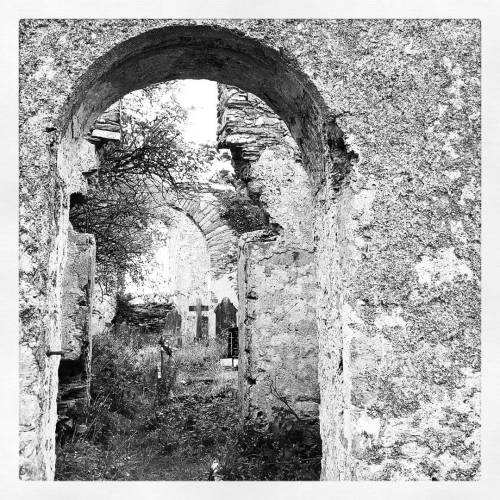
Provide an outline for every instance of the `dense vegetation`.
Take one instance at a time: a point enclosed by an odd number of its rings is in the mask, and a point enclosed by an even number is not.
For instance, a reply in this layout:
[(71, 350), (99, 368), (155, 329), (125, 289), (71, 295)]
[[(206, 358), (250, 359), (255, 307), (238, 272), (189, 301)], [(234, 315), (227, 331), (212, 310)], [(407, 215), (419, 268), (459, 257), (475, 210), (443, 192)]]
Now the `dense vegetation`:
[(249, 198), (245, 191), (240, 190), (235, 192), (231, 191), (219, 194), (218, 198), (220, 205), (220, 215), (237, 234), (243, 234), (249, 232), (269, 228), (268, 220), (269, 218), (267, 213)]
[(219, 464), (217, 477), (222, 480), (318, 480), (320, 471), (321, 448), (318, 422), (299, 419), (285, 407), (272, 422), (261, 420), (242, 423), (238, 413), (236, 371), (223, 371), (218, 363), (221, 347), (213, 343), (208, 346), (194, 345), (175, 351), (167, 370), (166, 381), (168, 398), (159, 401), (157, 394), (156, 366), (158, 361), (158, 348), (154, 346), (135, 351), (111, 336), (95, 339), (93, 365), (92, 401), (85, 415), (78, 417), (79, 421), (72, 431), (58, 436), (56, 480), (209, 480), (211, 466), (216, 459)]

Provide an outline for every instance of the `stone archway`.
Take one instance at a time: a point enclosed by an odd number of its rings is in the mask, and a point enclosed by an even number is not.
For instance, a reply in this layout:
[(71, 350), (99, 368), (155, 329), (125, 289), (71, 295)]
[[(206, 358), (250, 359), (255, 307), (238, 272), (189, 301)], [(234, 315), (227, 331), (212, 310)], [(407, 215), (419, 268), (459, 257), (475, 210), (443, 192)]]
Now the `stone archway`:
[(57, 129), (70, 132), (66, 139), (78, 139), (84, 137), (90, 126), (101, 113), (125, 94), (155, 83), (176, 79), (207, 79), (236, 86), (256, 95), (265, 101), (287, 125), (302, 151), (305, 165), (320, 178), (324, 161), (323, 154), (327, 150), (326, 125), (329, 120), (327, 107), (311, 80), (281, 53), (250, 37), (233, 30), (193, 24), (189, 26), (175, 25), (148, 31), (116, 45), (91, 65), (81, 79), (63, 109)]
[(236, 265), (238, 237), (234, 230), (221, 218), (218, 206), (218, 200), (213, 189), (207, 186), (204, 193), (203, 187), (198, 186), (196, 192), (190, 195), (189, 192), (181, 192), (175, 196), (176, 200), (168, 203), (169, 207), (183, 213), (192, 220), (206, 239), (207, 245), (207, 250), (209, 254), (212, 274), (216, 279), (225, 275), (234, 275), (236, 271)]
[[(48, 260), (43, 264), (55, 278), (54, 285), (48, 285), (46, 308), (58, 310), (60, 302), (59, 276), (64, 265), (66, 242), (66, 225), (69, 193), (85, 190), (82, 173), (95, 167), (93, 148), (86, 139), (91, 125), (102, 112), (126, 93), (161, 81), (186, 78), (205, 78), (237, 86), (261, 97), (285, 121), (302, 152), (303, 158), (314, 184), (319, 185), (327, 158), (326, 127), (329, 115), (321, 96), (307, 76), (277, 50), (237, 30), (216, 26), (174, 24), (170, 26), (146, 31), (113, 46), (97, 60), (93, 60), (70, 93), (64, 92), (68, 98), (54, 122), (54, 126), (46, 126), (46, 132), (50, 134), (57, 130), (50, 154), (52, 166), (57, 159), (58, 180), (50, 186), (50, 200), (57, 200), (54, 215), (54, 239), (49, 247)], [(35, 432), (20, 434), (29, 449), (23, 471), (30, 477), (51, 477), (53, 469), (53, 452), (52, 437), (55, 424), (55, 396), (57, 384), (56, 359), (48, 358), (37, 364), (38, 380), (45, 389), (34, 393), (27, 385), (25, 394), (40, 410), (36, 410), (38, 422)], [(60, 340), (60, 315), (50, 315), (42, 328), (45, 337), (44, 344), (57, 344)], [(40, 356), (28, 348), (21, 356), (30, 359)], [(25, 330), (29, 332), (36, 322), (24, 321)]]
[[(238, 86), (261, 97), (287, 124), (292, 135), (297, 142), (310, 177), (306, 182), (320, 183), (324, 160), (322, 139), (323, 127), (321, 120), (325, 108), (319, 95), (307, 78), (288, 64), (281, 55), (264, 47), (252, 40), (224, 30), (218, 31), (195, 26), (189, 27), (176, 27), (147, 33), (112, 49), (113, 65), (106, 59), (97, 61), (92, 68), (93, 78), (85, 89), (85, 77), (75, 93), (70, 108), (72, 115), (68, 132), (64, 135), (60, 147), (78, 158), (88, 148), (84, 142), (88, 134), (88, 128), (100, 112), (126, 93), (159, 81), (187, 78), (205, 78)], [(200, 198), (196, 201), (188, 200), (177, 200), (175, 205), (189, 215), (206, 237), (212, 264), (220, 264), (215, 256), (236, 241), (234, 233), (226, 226), (214, 220), (216, 209), (207, 207), (207, 201)], [(245, 358), (244, 371), (240, 375), (240, 400), (244, 413), (256, 411), (265, 403), (269, 399), (267, 377), (288, 374), (289, 358), (296, 355), (295, 348), (278, 371), (265, 369), (257, 391), (247, 381), (255, 377), (254, 361)], [(73, 168), (71, 157), (58, 155), (59, 168), (65, 169), (60, 159), (68, 160), (73, 178), (80, 173)], [(244, 352), (253, 351), (246, 336)], [(263, 355), (283, 355), (283, 350)], [(313, 404), (313, 415), (317, 410), (317, 402)], [(284, 350), (286, 346), (286, 335), (282, 340)], [(287, 386), (289, 381), (285, 376), (282, 382)], [(260, 341), (268, 342), (264, 335)], [(314, 366), (311, 373), (318, 374)], [(301, 407), (310, 403), (299, 403)], [(308, 388), (306, 393), (315, 391)], [(246, 297), (248, 292), (241, 291)], [(310, 331), (315, 335), (315, 328)]]
[[(285, 122), (299, 146), (314, 189), (319, 292), (317, 311), (323, 452), (323, 478), (334, 479), (475, 479), (479, 471), (480, 323), (480, 23), (476, 20), (286, 20), (133, 20), (23, 20), (20, 26), (20, 313), (20, 431), (21, 477), (33, 479), (53, 478), (58, 357), (46, 355), (60, 347), (61, 287), (67, 241), (68, 194), (83, 189), (81, 172), (94, 168), (95, 157), (85, 138), (90, 123), (110, 104), (128, 91), (170, 78), (207, 78), (234, 85), (261, 97)], [(435, 442), (452, 431), (454, 437), (444, 450)]]
[[(184, 205), (180, 199), (175, 204), (166, 200), (165, 206), (160, 208), (160, 220), (163, 216), (170, 222), (164, 229), (164, 234), (158, 256), (148, 267), (147, 293), (163, 295), (174, 303), (182, 317), (182, 328), (179, 333), (183, 338), (183, 343), (192, 343), (199, 332), (198, 321), (202, 321), (205, 334), (211, 339), (215, 337), (215, 320), (214, 309), (219, 299), (226, 294), (236, 295), (236, 265), (233, 261), (237, 252), (237, 239), (230, 229), (225, 227), (229, 234), (229, 238), (222, 233), (219, 243), (216, 235), (209, 239), (211, 232), (196, 222), (207, 212), (209, 205), (204, 205), (200, 209), (199, 198), (190, 196)], [(220, 224), (222, 219), (215, 217), (216, 212), (209, 210), (208, 219), (211, 213), (216, 223)], [(203, 312), (196, 310), (199, 302)], [(210, 243), (217, 245), (215, 249)]]

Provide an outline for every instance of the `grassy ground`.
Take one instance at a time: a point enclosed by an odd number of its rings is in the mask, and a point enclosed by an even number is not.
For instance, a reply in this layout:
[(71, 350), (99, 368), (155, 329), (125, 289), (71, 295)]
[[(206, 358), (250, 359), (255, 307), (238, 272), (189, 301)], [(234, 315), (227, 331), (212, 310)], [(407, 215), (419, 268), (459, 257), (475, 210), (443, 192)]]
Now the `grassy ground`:
[[(59, 441), (57, 449), (56, 480), (207, 480), (212, 460), (221, 453), (238, 424), (237, 403), (237, 372), (223, 370), (218, 363), (218, 349), (216, 345), (209, 346), (195, 345), (175, 352), (169, 375), (173, 386), (169, 398), (160, 403), (156, 400), (154, 388), (158, 348), (147, 348), (135, 353), (126, 352), (115, 343), (109, 340), (96, 349), (94, 372), (96, 377), (103, 376), (110, 379), (106, 385), (100, 380), (95, 382), (94, 403), (85, 420), (86, 430), (83, 434), (69, 435), (63, 444)], [(118, 386), (124, 394), (117, 394)], [(144, 377), (138, 376), (142, 370)]]
[(236, 402), (236, 392), (230, 390), (218, 395), (209, 392), (206, 396), (194, 393), (198, 389), (207, 390), (204, 383), (202, 388), (193, 383), (190, 388), (193, 392), (174, 396), (165, 404), (156, 408), (155, 413), (145, 410), (132, 419), (124, 417), (120, 418), (117, 426), (118, 431), (105, 443), (93, 443), (83, 439), (74, 440), (59, 448), (56, 467), (56, 479), (63, 480), (207, 480), (211, 462), (223, 451), (237, 425)]
[(194, 345), (175, 352), (166, 372), (170, 389), (169, 396), (159, 404), (155, 389), (158, 348), (147, 348), (135, 352), (125, 349), (118, 341), (108, 338), (94, 343), (93, 376), (93, 402), (86, 416), (80, 419), (73, 432), (58, 438), (55, 480), (208, 480), (211, 463), (218, 459), (222, 480), (315, 480), (319, 478), (321, 451), (318, 422), (298, 420), (285, 411), (279, 412), (273, 422), (253, 422), (243, 425), (239, 418), (237, 398), (237, 372), (220, 368), (218, 346)]

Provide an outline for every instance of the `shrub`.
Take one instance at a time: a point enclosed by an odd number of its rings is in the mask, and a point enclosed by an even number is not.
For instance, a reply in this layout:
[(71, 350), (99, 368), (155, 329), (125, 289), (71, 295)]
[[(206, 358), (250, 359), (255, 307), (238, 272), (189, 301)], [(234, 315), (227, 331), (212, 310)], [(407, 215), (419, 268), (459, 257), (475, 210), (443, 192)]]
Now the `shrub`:
[[(155, 346), (149, 346), (136, 350), (124, 344), (117, 338), (109, 335), (94, 337), (93, 346), (91, 400), (85, 419), (88, 427), (87, 435), (93, 441), (107, 441), (107, 436), (120, 431), (120, 417), (133, 418), (145, 407), (155, 405), (158, 391), (157, 368), (160, 359), (159, 348)], [(175, 367), (170, 363), (166, 363), (164, 373), (165, 389), (162, 394), (168, 393), (172, 386), (175, 378)]]
[(220, 474), (224, 480), (319, 480), (321, 468), (321, 440), (319, 430), (319, 421), (315, 419), (299, 419), (286, 408), (281, 408), (275, 415), (274, 419), (270, 422), (262, 418), (253, 420), (247, 420), (227, 447), (220, 460)]
[(247, 232), (268, 228), (268, 215), (257, 203), (250, 199), (245, 192), (230, 192), (220, 193), (218, 197), (220, 205), (220, 215), (227, 223), (234, 230), (240, 235)]

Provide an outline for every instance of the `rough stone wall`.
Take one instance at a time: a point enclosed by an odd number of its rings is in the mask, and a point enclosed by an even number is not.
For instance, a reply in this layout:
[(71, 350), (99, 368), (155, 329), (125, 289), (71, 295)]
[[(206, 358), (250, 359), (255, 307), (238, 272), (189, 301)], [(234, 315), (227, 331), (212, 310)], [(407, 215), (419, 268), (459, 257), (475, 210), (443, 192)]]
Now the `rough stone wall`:
[(94, 144), (98, 145), (107, 143), (110, 141), (114, 141), (118, 142), (122, 139), (121, 120), (121, 100), (117, 103), (115, 103), (102, 114), (95, 123), (91, 132), (87, 139)]
[(21, 479), (44, 480), (53, 478), (55, 465), (55, 435), (57, 416), (58, 373), (59, 357), (45, 355), (48, 350), (61, 350), (61, 302), (62, 278), (65, 261), (69, 203), (66, 197), (65, 188), (58, 175), (54, 173), (54, 152), (50, 150), (55, 144), (53, 135), (49, 140), (48, 148), (45, 137), (38, 136), (29, 146), (23, 145), (20, 154), (21, 163), (28, 161), (34, 169), (26, 169), (20, 176), (20, 226), (19, 230), (20, 250), (19, 254), (20, 336), (19, 363), (19, 448), (20, 452), (19, 473)]
[[(344, 47), (350, 50), (353, 63), (347, 70), (347, 83), (334, 91), (339, 112), (338, 122), (346, 134), (346, 139), (359, 156), (348, 176), (337, 189), (331, 188), (318, 196), (318, 205), (324, 209), (324, 217), (318, 217), (320, 300), (318, 311), (320, 330), (320, 378), (322, 401), (323, 477), (327, 479), (390, 480), (477, 480), (480, 466), (480, 204), (479, 23), (475, 21), (452, 21), (388, 22), (385, 29), (373, 22), (346, 24)], [(346, 61), (346, 52), (338, 61)]]
[(298, 248), (294, 250), (273, 235), (269, 236), (259, 230), (242, 236), (240, 243), (238, 286), (240, 306), (238, 312), (239, 342), (239, 397), (243, 416), (262, 414), (271, 419), (276, 409), (285, 406), (280, 398), (284, 398), (297, 414), (304, 416), (318, 416), (319, 390), (317, 378), (317, 331), (315, 313), (315, 253)]
[(21, 477), (29, 479), (53, 478), (57, 361), (45, 356), (46, 347), (60, 343), (61, 283), (65, 259), (68, 195), (85, 188), (80, 173), (95, 167), (94, 148), (84, 139), (92, 122), (111, 104), (128, 91), (168, 78), (206, 78), (237, 86), (262, 97), (285, 122), (298, 146), (313, 187), (319, 283), (318, 327), (324, 479), (477, 479), (479, 460), (480, 286), (480, 23), (476, 20), (24, 20), (20, 28), (20, 376)]
[(118, 301), (113, 331), (111, 335), (116, 338), (119, 338), (122, 343), (131, 347), (136, 350), (141, 349), (147, 346), (153, 347), (157, 347), (161, 336), (172, 345), (176, 345), (177, 341), (180, 336), (180, 331), (172, 323), (172, 314), (177, 314), (178, 319), (181, 319), (172, 303), (164, 300), (159, 301), (156, 297), (140, 297), (120, 296)]
[(236, 176), (243, 182), (248, 193), (269, 215), (269, 224), (275, 233), (271, 240), (265, 232), (256, 231), (242, 236), (240, 244), (238, 280), (240, 361), (239, 370), (239, 388), (243, 415), (255, 414), (261, 411), (270, 419), (274, 408), (280, 407), (279, 395), (284, 396), (299, 414), (317, 415), (319, 399), (317, 374), (318, 358), (317, 328), (315, 319), (316, 287), (313, 233), (313, 203), (309, 179), (302, 165), (299, 151), (282, 120), (258, 97), (234, 87), (219, 84), (218, 121), (218, 147), (230, 149)]
[(90, 397), (90, 387), (92, 340), (93, 333), (91, 329), (92, 323), (95, 271), (96, 246), (94, 237), (89, 234), (84, 234), (74, 231), (70, 225), (68, 235), (67, 259), (63, 277), (62, 290), (62, 330), (61, 349), (63, 353), (60, 358), (59, 377), (59, 399), (63, 400), (79, 398), (89, 401)]
[(94, 296), (92, 316), (92, 323), (91, 330), (94, 335), (99, 335), (106, 334), (112, 326), (112, 321), (116, 313), (117, 300), (116, 299), (116, 292), (111, 290), (106, 291), (99, 283), (97, 279), (94, 292)]
[[(259, 98), (253, 94), (242, 90), (236, 87), (218, 83), (218, 128), (217, 135), (219, 148), (230, 148), (234, 160), (241, 169), (242, 163), (257, 161), (265, 149), (281, 144), (288, 146), (299, 157), (298, 149), (283, 121)], [(245, 178), (244, 172), (239, 171), (239, 178)]]
[[(163, 296), (174, 302), (182, 318), (182, 335), (184, 342), (190, 342), (194, 340), (196, 329), (196, 314), (189, 310), (189, 306), (194, 306), (197, 299), (201, 299), (203, 305), (209, 306), (209, 310), (202, 314), (208, 318), (208, 337), (215, 338), (215, 315), (214, 310), (218, 302), (226, 296), (236, 301), (235, 280), (234, 272), (232, 265), (224, 274), (220, 268), (214, 271), (212, 265), (212, 258), (215, 254), (209, 254), (209, 242), (197, 224), (184, 213), (173, 209), (169, 209), (167, 215), (171, 225), (164, 228), (164, 236), (162, 246), (156, 253), (156, 259), (145, 266), (143, 271), (147, 278), (141, 286), (129, 282), (125, 291), (137, 295), (154, 295)], [(231, 280), (226, 279), (230, 276)]]
[(230, 149), (237, 178), (243, 182), (248, 193), (269, 215), (269, 225), (290, 245), (312, 250), (314, 246), (314, 204), (311, 189), (311, 180), (304, 168), (298, 148), (282, 120), (260, 99), (254, 95), (231, 86), (219, 84), (218, 121), (218, 147)]
[[(196, 314), (189, 311), (189, 306), (195, 305), (197, 298), (201, 299), (203, 305), (208, 305), (212, 303), (210, 291), (210, 271), (211, 265), (206, 240), (203, 234), (196, 225), (183, 214), (172, 211), (174, 219), (174, 225), (169, 231), (167, 245), (162, 249), (163, 261), (163, 268), (162, 273), (165, 277), (166, 283), (165, 289), (172, 298), (182, 318), (182, 336), (184, 342), (192, 342), (196, 334)], [(209, 317), (209, 336), (215, 337), (215, 318), (212, 309), (202, 314)]]

